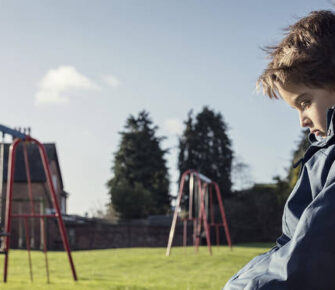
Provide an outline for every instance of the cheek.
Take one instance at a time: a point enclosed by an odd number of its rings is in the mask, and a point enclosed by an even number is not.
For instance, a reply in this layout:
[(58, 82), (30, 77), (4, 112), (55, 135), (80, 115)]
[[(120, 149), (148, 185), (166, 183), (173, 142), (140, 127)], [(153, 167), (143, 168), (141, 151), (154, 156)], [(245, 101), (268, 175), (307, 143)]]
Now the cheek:
[(314, 124), (320, 126), (324, 129), (326, 129), (327, 117), (327, 110), (326, 108), (322, 108), (313, 113), (315, 117), (314, 120), (317, 124)]

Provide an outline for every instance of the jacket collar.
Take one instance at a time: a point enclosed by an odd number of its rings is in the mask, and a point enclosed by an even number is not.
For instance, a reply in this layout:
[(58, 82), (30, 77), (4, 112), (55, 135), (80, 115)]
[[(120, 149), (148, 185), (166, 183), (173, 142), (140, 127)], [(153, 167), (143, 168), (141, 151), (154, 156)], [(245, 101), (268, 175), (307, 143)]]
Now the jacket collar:
[(335, 125), (335, 106), (334, 106), (327, 110), (327, 136), (322, 138), (318, 138), (313, 134), (315, 133), (310, 133), (308, 137), (311, 144), (311, 146), (322, 147), (323, 147), (333, 140), (334, 139)]
[(303, 157), (294, 164), (293, 165), (294, 169), (295, 168), (301, 164), (299, 176), (301, 172), (303, 164), (317, 151), (322, 148), (327, 146), (334, 142), (335, 138), (335, 106), (334, 106), (327, 110), (327, 136), (322, 138), (318, 138), (313, 134), (315, 133), (310, 133), (308, 137), (310, 142), (310, 146), (309, 147), (306, 151)]

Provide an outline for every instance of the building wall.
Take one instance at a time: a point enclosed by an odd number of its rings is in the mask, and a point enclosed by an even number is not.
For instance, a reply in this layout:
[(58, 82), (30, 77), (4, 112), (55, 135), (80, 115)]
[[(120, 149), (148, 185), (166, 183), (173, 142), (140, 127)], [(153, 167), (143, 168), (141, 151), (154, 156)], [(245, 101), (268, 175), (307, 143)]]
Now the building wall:
[(56, 194), (58, 201), (59, 206), (62, 213), (65, 214), (67, 213), (67, 198), (64, 196), (62, 196), (63, 189), (63, 185), (61, 181), (61, 179), (60, 172), (59, 172), (55, 161), (53, 160), (52, 160), (49, 165), (50, 167), (52, 178), (53, 183)]
[[(23, 218), (15, 218), (13, 217), (11, 221), (11, 248), (26, 248), (26, 235), (25, 228), (26, 224), (28, 227), (29, 239), (31, 248), (36, 249), (43, 249), (43, 244), (41, 236), (42, 234), (42, 223), (40, 218), (28, 218), (25, 226), (25, 223)], [(50, 191), (47, 182), (35, 182), (31, 184), (33, 202), (33, 206), (35, 214), (49, 214), (54, 212), (52, 209), (54, 208)], [(12, 214), (31, 214), (32, 210), (28, 190), (28, 184), (23, 182), (19, 183), (17, 182), (13, 185), (12, 208)], [(59, 173), (54, 160), (50, 164), (51, 175), (56, 177), (53, 182), (54, 182), (57, 200), (60, 206), (61, 194), (62, 190)], [(5, 198), (8, 184), (4, 183), (3, 190), (3, 198)], [(2, 218), (4, 219), (5, 207), (4, 208), (5, 203), (3, 201), (3, 214)]]

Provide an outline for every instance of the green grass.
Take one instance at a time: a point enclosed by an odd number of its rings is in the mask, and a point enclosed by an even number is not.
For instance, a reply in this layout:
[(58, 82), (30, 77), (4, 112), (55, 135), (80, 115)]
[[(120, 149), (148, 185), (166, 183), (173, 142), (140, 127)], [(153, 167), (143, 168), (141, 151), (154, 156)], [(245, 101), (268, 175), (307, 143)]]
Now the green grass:
[[(168, 289), (220, 289), (232, 275), (253, 257), (268, 250), (272, 246), (269, 244), (246, 244), (235, 246), (232, 251), (227, 247), (213, 247), (213, 256), (209, 256), (207, 248), (201, 247), (198, 254), (194, 253), (194, 248), (190, 247), (186, 249), (180, 248), (172, 248), (171, 257), (165, 257), (165, 248), (147, 248), (115, 249), (73, 252), (73, 256), (78, 275), (79, 282), (73, 282), (65, 252), (49, 252), (50, 284), (46, 284), (46, 275), (43, 252), (32, 252), (34, 278), (34, 282), (30, 282), (27, 252), (20, 250), (10, 250), (8, 281), (6, 285), (0, 282), (2, 289), (48, 289), (52, 290), (63, 289), (117, 289), (121, 290)], [(2, 276), (3, 257), (0, 257), (0, 273)]]

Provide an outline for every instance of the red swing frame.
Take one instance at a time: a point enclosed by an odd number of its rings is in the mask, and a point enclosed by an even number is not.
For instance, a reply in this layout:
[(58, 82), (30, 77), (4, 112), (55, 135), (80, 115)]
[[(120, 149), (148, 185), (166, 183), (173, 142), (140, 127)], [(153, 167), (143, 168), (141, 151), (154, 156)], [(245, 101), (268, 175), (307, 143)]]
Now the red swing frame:
[[(186, 247), (187, 241), (187, 225), (188, 221), (193, 221), (194, 235), (193, 243), (197, 252), (200, 242), (201, 225), (203, 224), (206, 236), (207, 245), (210, 255), (212, 255), (210, 236), (210, 225), (216, 228), (216, 242), (218, 246), (220, 244), (219, 235), (219, 228), (220, 226), (224, 227), (225, 233), (229, 247), (232, 249), (232, 245), (229, 230), (223, 205), (220, 190), (218, 184), (195, 170), (189, 169), (184, 172), (181, 179), (178, 195), (171, 227), (169, 237), (166, 254), (166, 257), (170, 255), (177, 222), (178, 214), (185, 184), (186, 177), (189, 176), (189, 180), (194, 177), (196, 178), (198, 190), (200, 193), (200, 208), (198, 216), (194, 218), (192, 214), (193, 202), (193, 197), (189, 199), (188, 217), (183, 218), (183, 246)], [(216, 223), (214, 219), (213, 202), (213, 194), (212, 187), (214, 187), (216, 193), (222, 221), (222, 223)], [(207, 214), (204, 200), (207, 193), (209, 188), (210, 210), (210, 224), (207, 220)]]
[[(33, 281), (32, 266), (32, 262), (30, 252), (29, 234), (28, 223), (28, 219), (33, 218), (37, 218), (41, 219), (43, 244), (43, 250), (45, 257), (47, 280), (49, 283), (49, 274), (47, 252), (47, 243), (45, 229), (45, 218), (56, 218), (57, 220), (64, 248), (65, 248), (74, 280), (77, 281), (77, 276), (71, 253), (67, 235), (53, 184), (47, 156), (45, 148), (39, 141), (29, 136), (25, 136), (25, 139), (16, 138), (11, 145), (9, 150), (8, 167), (6, 202), (5, 227), (4, 244), (5, 245), (3, 251), (5, 255), (3, 277), (3, 281), (7, 283), (9, 254), (10, 246), (11, 220), (13, 218), (23, 218), (26, 237), (26, 243), (27, 247), (30, 271), (30, 277)], [(32, 194), (31, 181), (29, 167), (29, 163), (26, 145), (28, 143), (32, 143), (36, 144), (39, 150), (44, 170), (49, 191), (54, 208), (56, 214), (36, 214), (34, 210), (34, 204)], [(31, 214), (12, 214), (12, 207), (13, 189), (16, 152), (18, 145), (23, 142), (24, 157), (28, 186), (28, 193), (31, 210)]]

